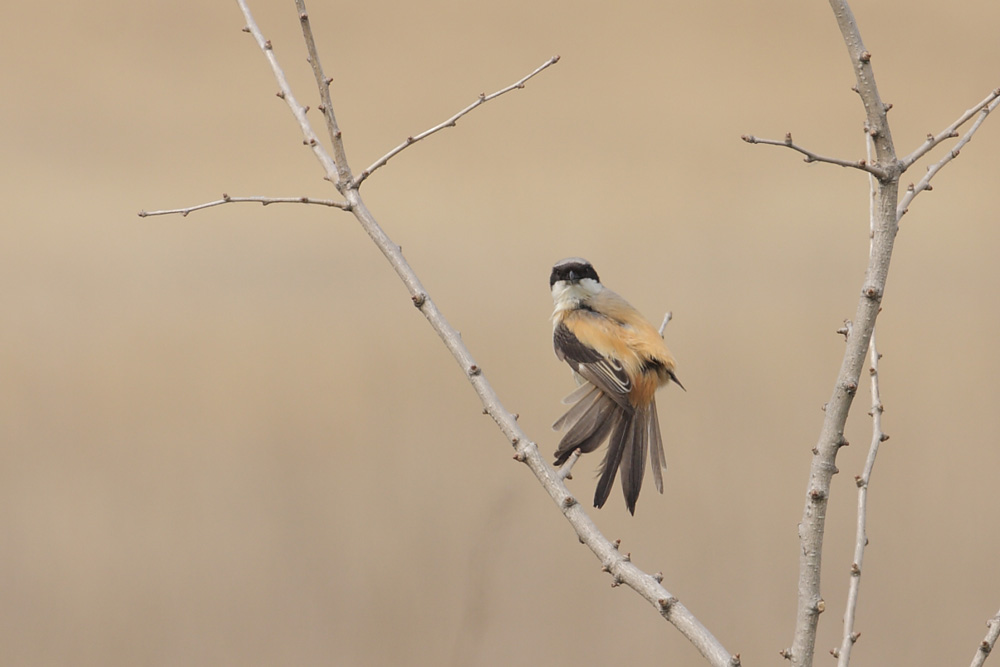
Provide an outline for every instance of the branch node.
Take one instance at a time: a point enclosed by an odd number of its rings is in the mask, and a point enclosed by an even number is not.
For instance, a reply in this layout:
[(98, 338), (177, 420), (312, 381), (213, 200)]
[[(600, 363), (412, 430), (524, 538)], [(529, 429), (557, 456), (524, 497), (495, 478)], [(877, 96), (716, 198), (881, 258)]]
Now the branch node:
[(790, 649), (786, 648), (779, 651), (779, 655), (783, 658), (787, 660), (791, 660), (792, 658), (792, 654)]
[(809, 492), (809, 496), (812, 501), (817, 502), (823, 500), (827, 498), (827, 493), (822, 490), (818, 489), (813, 489)]
[(658, 583), (662, 583), (663, 579), (663, 573), (659, 571), (650, 576)]
[(471, 364), (468, 368), (467, 372), (470, 377), (474, 377), (481, 374), (481, 368), (475, 364)]
[(271, 50), (273, 49), (271, 40), (266, 40), (266, 41), (264, 46), (265, 50)]
[(860, 54), (859, 59), (862, 63), (866, 63), (870, 61), (872, 56), (869, 51), (865, 50)]
[(740, 667), (741, 663), (741, 657), (739, 653), (735, 653), (737, 654), (732, 655), (729, 662), (730, 667)]
[(663, 612), (667, 612), (672, 606), (678, 602), (678, 598), (671, 596), (667, 598), (661, 598), (656, 601), (662, 613)]
[(862, 292), (865, 297), (872, 300), (880, 301), (882, 297), (882, 291), (874, 285), (869, 285), (864, 288)]
[(523, 463), (526, 462), (526, 457), (523, 453), (519, 452), (517, 452), (512, 457), (515, 461)]
[(577, 500), (572, 496), (566, 496), (562, 502), (562, 506), (564, 509), (568, 509), (572, 507), (577, 504)]
[(817, 614), (822, 614), (825, 610), (825, 601), (821, 597), (814, 606), (814, 612)]
[(426, 302), (427, 298), (426, 294), (422, 292), (411, 297), (414, 304), (418, 309), (423, 307)]
[(621, 543), (621, 539), (615, 539), (612, 543), (613, 548), (616, 550), (620, 549), (619, 548)]

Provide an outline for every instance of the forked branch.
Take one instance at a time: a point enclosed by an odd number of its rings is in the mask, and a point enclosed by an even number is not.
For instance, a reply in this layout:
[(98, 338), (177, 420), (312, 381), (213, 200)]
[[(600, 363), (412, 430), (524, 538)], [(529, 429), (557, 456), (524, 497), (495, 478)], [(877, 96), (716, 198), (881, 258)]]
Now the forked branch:
[(987, 113), (995, 107), (994, 101), (1000, 96), (1000, 88), (997, 88), (978, 104), (967, 110), (953, 123), (936, 135), (928, 134), (925, 142), (910, 154), (900, 159), (901, 170), (906, 170), (940, 143), (950, 138), (959, 137), (958, 129), (974, 116), (985, 109)]
[[(576, 531), (578, 538), (592, 550), (612, 579), (612, 586), (624, 584), (632, 588), (653, 605), (660, 615), (678, 628), (713, 665), (735, 667), (739, 665), (739, 658), (727, 652), (714, 636), (661, 584), (662, 576), (647, 574), (634, 565), (629, 554), (620, 554), (617, 544), (604, 537), (584, 509), (564, 484), (560, 474), (549, 465), (520, 427), (515, 416), (505, 408), (457, 332), (444, 317), (402, 254), (400, 247), (388, 237), (364, 203), (359, 190), (362, 178), (354, 178), (347, 163), (339, 130), (332, 121), (333, 113), (326, 90), (329, 84), (321, 66), (304, 1), (295, 0), (311, 63), (323, 100), (324, 111), (334, 148), (335, 160), (321, 159), (329, 180), (336, 183), (347, 201), (349, 209), (385, 256), (410, 293), (412, 301), (439, 335), (479, 396), (486, 414), (490, 415), (515, 449), (515, 459), (527, 465)], [(250, 30), (268, 60), (286, 100), (293, 99), (270, 45), (260, 32), (244, 0), (238, 0)], [(459, 118), (490, 99), (523, 86), (526, 81), (557, 61), (554, 57), (514, 84), (489, 96), (484, 96), (448, 120), (418, 136), (422, 138), (451, 125)], [(315, 136), (304, 113), (298, 105), (289, 103), (308, 141)], [(367, 170), (366, 177), (416, 140), (416, 137), (388, 153)], [(325, 151), (311, 142), (318, 156), (325, 156)]]
[[(1000, 88), (983, 102), (975, 108), (978, 115), (975, 121), (969, 129), (944, 157), (934, 164), (929, 166), (924, 176), (915, 184), (910, 184), (897, 207), (897, 220), (902, 218), (906, 213), (911, 202), (920, 192), (932, 190), (930, 182), (939, 171), (952, 160), (958, 156), (962, 148), (969, 142), (990, 113), (1000, 104)], [(964, 116), (952, 126), (956, 128), (969, 119)], [(950, 137), (958, 136), (956, 131), (949, 129), (948, 131)]]
[(802, 518), (799, 527), (800, 548), (799, 555), (798, 604), (792, 647), (782, 653), (797, 667), (809, 667), (813, 664), (818, 618), (826, 606), (820, 591), (823, 542), (828, 503), (838, 450), (846, 444), (844, 428), (856, 392), (885, 287), (897, 226), (895, 213), (898, 188), (898, 167), (886, 113), (887, 108), (881, 100), (872, 71), (870, 52), (865, 48), (847, 0), (830, 0), (856, 76), (856, 89), (866, 110), (866, 126), (874, 151), (874, 161), (865, 161), (883, 172), (879, 176), (870, 171), (877, 180), (872, 210), (871, 250), (855, 316), (847, 330), (845, 351), (831, 397), (827, 404), (821, 431), (813, 453)]

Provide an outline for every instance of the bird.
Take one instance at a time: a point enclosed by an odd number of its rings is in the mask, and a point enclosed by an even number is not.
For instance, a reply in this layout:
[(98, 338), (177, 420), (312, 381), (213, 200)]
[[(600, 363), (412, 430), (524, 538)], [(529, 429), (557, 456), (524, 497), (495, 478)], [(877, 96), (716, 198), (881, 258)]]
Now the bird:
[(675, 372), (676, 363), (657, 329), (621, 296), (602, 285), (593, 264), (583, 258), (571, 257), (559, 261), (553, 266), (550, 277), (550, 287), (554, 303), (553, 322), (553, 343), (556, 357), (570, 366), (580, 386), (562, 401), (573, 406), (552, 425), (554, 430), (566, 430), (555, 452), (555, 465), (560, 466), (578, 449), (582, 454), (594, 451), (607, 439), (609, 443), (600, 470), (600, 477), (595, 490), (594, 507), (601, 508), (607, 502), (617, 473), (621, 468), (621, 484), (627, 509), (633, 516), (643, 481), (648, 453), (657, 491), (663, 492), (662, 471), (666, 466), (655, 400), (656, 389), (673, 381), (684, 390)]

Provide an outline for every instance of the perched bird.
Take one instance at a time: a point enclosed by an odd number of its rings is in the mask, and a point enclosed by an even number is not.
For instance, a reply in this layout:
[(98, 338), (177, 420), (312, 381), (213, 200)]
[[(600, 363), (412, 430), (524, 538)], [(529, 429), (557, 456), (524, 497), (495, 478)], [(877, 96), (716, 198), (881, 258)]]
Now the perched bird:
[(610, 437), (595, 493), (594, 506), (600, 508), (605, 504), (619, 469), (627, 508), (633, 515), (643, 480), (648, 449), (655, 484), (659, 493), (663, 492), (662, 471), (665, 461), (655, 402), (655, 390), (672, 380), (684, 389), (675, 374), (675, 361), (656, 329), (634, 308), (620, 296), (602, 285), (593, 266), (585, 259), (575, 257), (562, 260), (554, 265), (549, 280), (555, 306), (553, 340), (556, 356), (572, 368), (581, 386), (563, 400), (573, 406), (552, 426), (556, 430), (568, 429), (555, 452), (555, 465), (562, 465), (577, 448), (584, 453), (592, 452)]

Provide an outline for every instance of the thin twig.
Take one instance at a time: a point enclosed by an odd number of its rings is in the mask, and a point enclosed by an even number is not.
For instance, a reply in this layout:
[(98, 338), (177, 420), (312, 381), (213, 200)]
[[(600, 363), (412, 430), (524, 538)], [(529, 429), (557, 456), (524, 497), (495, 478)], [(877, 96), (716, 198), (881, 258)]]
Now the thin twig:
[(925, 142), (910, 154), (900, 160), (901, 168), (905, 171), (927, 153), (944, 140), (960, 136), (956, 130), (1000, 96), (1000, 87), (990, 93), (984, 100), (966, 111), (953, 123), (936, 135), (928, 134)]
[(308, 59), (315, 77), (321, 101), (319, 108), (324, 115), (333, 153), (333, 157), (337, 171), (337, 177), (334, 182), (339, 191), (343, 191), (351, 179), (351, 171), (347, 159), (341, 132), (337, 123), (332, 103), (329, 89), (332, 80), (326, 77), (322, 67), (305, 4), (303, 0), (296, 0), (296, 6), (299, 16), (302, 31), (308, 54)]
[(663, 338), (667, 325), (671, 321), (673, 316), (671, 311), (666, 312), (663, 320), (659, 328), (658, 332), (661, 338)]
[(338, 183), (338, 176), (337, 165), (320, 142), (306, 116), (307, 108), (299, 104), (293, 94), (283, 71), (278, 62), (270, 41), (266, 39), (254, 20), (250, 12), (245, 0), (237, 0), (247, 22), (244, 30), (252, 35), (270, 65), (279, 87), (278, 97), (284, 100), (295, 117), (303, 133), (303, 144), (310, 148), (324, 169), (326, 179), (334, 183)]
[[(838, 667), (848, 667), (853, 646), (861, 635), (855, 631), (855, 622), (860, 586), (861, 570), (865, 548), (868, 543), (866, 528), (867, 514), (867, 491), (879, 444), (886, 438), (881, 429), (881, 421), (882, 407), (879, 388), (878, 362), (881, 357), (877, 350), (876, 339), (876, 328), (872, 329), (870, 347), (870, 389), (872, 401), (872, 408), (869, 414), (872, 418), (873, 435), (866, 464), (861, 475), (854, 477), (858, 488), (858, 503), (854, 559), (851, 566), (848, 593), (845, 609), (841, 646), (830, 651), (838, 660)], [(869, 175), (870, 195), (869, 200), (870, 234), (870, 254), (874, 249), (875, 231), (878, 223), (876, 203), (878, 199), (878, 184), (874, 178)], [(874, 151), (874, 143), (871, 136), (866, 135), (866, 157), (871, 161)], [(845, 323), (848, 338), (850, 334), (851, 327), (850, 323)]]
[(528, 80), (559, 61), (560, 57), (556, 55), (548, 60), (526, 76), (508, 86), (489, 95), (483, 93), (471, 104), (441, 123), (416, 135), (409, 136), (406, 140), (377, 160), (357, 176), (352, 183), (352, 187), (357, 187), (374, 172), (383, 166), (392, 158), (410, 146), (439, 131), (451, 127), (455, 127), (458, 120), (476, 108), (508, 92), (523, 88)]
[(272, 204), (279, 203), (308, 204), (339, 208), (343, 210), (349, 210), (350, 206), (346, 201), (319, 199), (307, 197), (265, 197), (261, 196), (231, 197), (224, 193), (221, 199), (184, 208), (150, 211), (139, 211), (138, 216), (143, 217), (177, 214), (185, 216), (194, 211), (232, 203), (241, 203), (250, 202), (259, 203), (265, 206)]
[(746, 143), (779, 146), (786, 147), (805, 155), (804, 161), (808, 163), (817, 162), (827, 163), (843, 167), (854, 168), (868, 173), (880, 179), (884, 179), (887, 175), (886, 171), (864, 160), (851, 161), (819, 155), (793, 142), (791, 133), (787, 133), (784, 140), (777, 140), (761, 138), (751, 135), (742, 135), (741, 137)]
[(1000, 637), (1000, 610), (998, 613), (987, 622), (988, 631), (984, 639), (979, 646), (970, 667), (982, 667)]
[(576, 449), (571, 454), (564, 464), (558, 469), (557, 474), (561, 480), (572, 479), (571, 470), (581, 455), (581, 449)]
[(933, 189), (930, 182), (939, 171), (952, 160), (959, 155), (961, 149), (968, 143), (987, 117), (1000, 103), (1000, 97), (996, 97), (986, 106), (979, 109), (978, 116), (973, 124), (969, 129), (948, 153), (936, 163), (928, 168), (924, 176), (918, 183), (909, 185), (897, 207), (897, 220), (905, 215), (912, 200), (921, 192)]
[(872, 438), (866, 462), (861, 474), (855, 478), (858, 489), (858, 504), (854, 558), (850, 571), (850, 579), (844, 619), (843, 635), (839, 650), (833, 652), (838, 659), (838, 667), (845, 667), (849, 665), (852, 647), (860, 636), (860, 632), (855, 632), (855, 623), (864, 553), (868, 540), (866, 529), (867, 505), (868, 488), (879, 447), (889, 437), (882, 431), (881, 418), (884, 409), (880, 399), (878, 362), (881, 357), (877, 349), (875, 332), (873, 330), (870, 348), (870, 385), (872, 404), (870, 414), (872, 418)]

